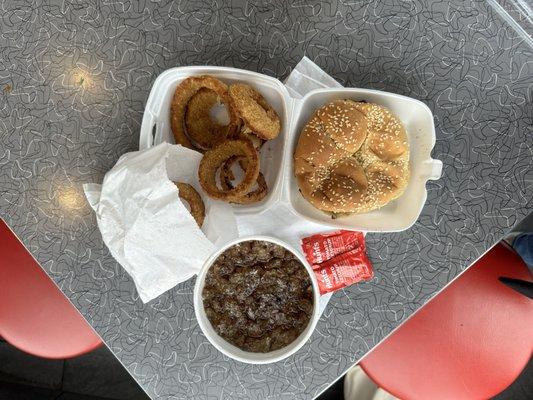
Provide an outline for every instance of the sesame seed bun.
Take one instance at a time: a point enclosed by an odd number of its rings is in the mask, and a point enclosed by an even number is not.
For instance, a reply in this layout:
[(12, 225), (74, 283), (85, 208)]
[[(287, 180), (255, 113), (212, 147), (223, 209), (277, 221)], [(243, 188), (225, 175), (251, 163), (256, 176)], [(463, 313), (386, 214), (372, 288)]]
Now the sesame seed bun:
[(294, 171), (302, 196), (315, 207), (328, 213), (359, 213), (366, 212), (382, 207), (402, 194), (408, 184), (409, 176), (409, 149), (405, 130), (401, 122), (386, 108), (375, 104), (345, 100), (337, 100), (317, 109), (301, 132), (294, 155)]

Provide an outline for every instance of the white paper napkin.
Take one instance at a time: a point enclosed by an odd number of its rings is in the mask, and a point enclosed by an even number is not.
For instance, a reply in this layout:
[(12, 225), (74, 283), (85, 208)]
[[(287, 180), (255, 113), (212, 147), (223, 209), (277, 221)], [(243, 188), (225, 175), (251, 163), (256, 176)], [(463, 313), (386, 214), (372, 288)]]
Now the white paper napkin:
[(308, 58), (305, 55), (300, 62), (295, 67), (291, 73), (286, 79), (284, 83), (292, 97), (297, 98), (301, 98), (307, 93), (314, 89), (329, 88), (342, 87), (342, 85), (324, 71), (312, 61)]
[[(204, 262), (217, 247), (238, 236), (233, 209), (226, 203), (210, 199), (203, 191), (198, 183), (197, 172), (202, 154), (178, 145), (162, 143), (152, 148), (123, 155), (112, 169), (105, 175), (102, 185), (84, 184), (84, 190), (87, 198), (96, 213), (98, 225), (105, 243), (114, 257), (131, 276), (142, 301), (147, 302), (198, 273)], [(202, 196), (206, 209), (206, 217), (201, 231), (179, 196), (177, 188), (171, 181), (179, 181), (191, 184)]]
[[(240, 236), (259, 234), (271, 235), (280, 238), (299, 250), (301, 238), (329, 230), (323, 226), (306, 220), (293, 213), (286, 203), (281, 202), (260, 215), (253, 215), (237, 216), (237, 223)], [(300, 98), (310, 91), (315, 89), (331, 87), (343, 87), (335, 80), (308, 58), (304, 56), (284, 82), (292, 97)], [(323, 312), (331, 297), (332, 293), (321, 296), (320, 301), (320, 313)]]

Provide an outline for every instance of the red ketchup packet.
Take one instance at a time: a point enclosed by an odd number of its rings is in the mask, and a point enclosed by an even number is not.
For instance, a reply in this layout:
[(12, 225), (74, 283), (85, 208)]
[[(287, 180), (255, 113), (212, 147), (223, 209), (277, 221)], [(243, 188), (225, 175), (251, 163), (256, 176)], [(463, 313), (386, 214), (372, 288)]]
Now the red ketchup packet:
[(340, 230), (334, 232), (322, 234), (318, 234), (308, 237), (302, 239), (301, 244), (305, 255), (310, 264), (319, 264), (332, 258), (337, 255), (351, 250), (357, 247), (362, 247), (364, 252), (366, 249), (364, 235), (360, 232), (344, 230)]
[(307, 259), (311, 264), (318, 282), (321, 295), (336, 291), (342, 288), (358, 282), (368, 280), (373, 277), (373, 272), (372, 265), (366, 254), (366, 247), (363, 234), (359, 232), (347, 231), (343, 230), (327, 234), (320, 234), (309, 237), (302, 240), (302, 247)]

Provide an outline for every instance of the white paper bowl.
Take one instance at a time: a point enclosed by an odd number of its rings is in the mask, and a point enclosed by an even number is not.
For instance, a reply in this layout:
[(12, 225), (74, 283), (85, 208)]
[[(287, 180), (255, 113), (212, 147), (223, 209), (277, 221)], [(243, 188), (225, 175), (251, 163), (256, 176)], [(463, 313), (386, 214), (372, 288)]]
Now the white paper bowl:
[[(239, 238), (227, 244), (212, 255), (205, 263), (197, 277), (194, 292), (194, 305), (196, 317), (200, 327), (204, 334), (212, 345), (227, 356), (241, 362), (253, 364), (265, 364), (279, 361), (291, 355), (297, 351), (307, 342), (315, 328), (319, 317), (318, 305), (319, 299), (319, 288), (313, 272), (311, 268), (301, 253), (297, 251), (286, 243), (276, 238), (264, 236), (248, 236), (250, 237)], [(219, 255), (230, 247), (238, 243), (251, 240), (256, 240), (267, 241), (281, 246), (292, 252), (304, 266), (310, 276), (313, 288), (313, 294), (314, 306), (310, 321), (306, 328), (297, 339), (287, 346), (281, 349), (266, 353), (257, 353), (244, 351), (228, 342), (218, 335), (212, 326), (205, 313), (203, 302), (202, 293), (207, 272)]]

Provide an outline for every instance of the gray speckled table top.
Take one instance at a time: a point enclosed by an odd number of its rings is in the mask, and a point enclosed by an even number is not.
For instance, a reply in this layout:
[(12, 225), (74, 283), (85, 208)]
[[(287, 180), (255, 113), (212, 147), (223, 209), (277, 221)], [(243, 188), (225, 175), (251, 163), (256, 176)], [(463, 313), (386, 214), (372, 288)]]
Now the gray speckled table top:
[[(533, 109), (532, 105), (533, 53), (520, 36), (500, 19), (484, 1), (380, 1), (370, 4), (362, 1), (320, 2), (251, 1), (133, 1), (123, 0), (88, 6), (81, 1), (47, 1), (33, 6), (3, 1), (0, 23), (0, 214), (134, 377), (153, 398), (311, 398), (324, 389), (489, 248), (532, 208), (533, 174)], [(160, 72), (174, 66), (207, 64), (233, 66), (284, 78), (304, 53), (346, 86), (382, 89), (423, 100), (434, 112), (438, 137), (433, 156), (444, 161), (443, 179), (428, 183), (429, 197), (417, 224), (402, 233), (368, 235), (369, 253), (377, 271), (373, 282), (356, 285), (335, 294), (309, 343), (288, 360), (269, 366), (247, 366), (224, 357), (206, 341), (195, 321), (192, 303), (193, 280), (183, 284), (145, 305), (138, 299), (131, 279), (115, 262), (103, 244), (92, 213), (81, 192), (81, 183), (99, 181), (121, 154), (136, 149), (143, 108), (152, 83)]]

